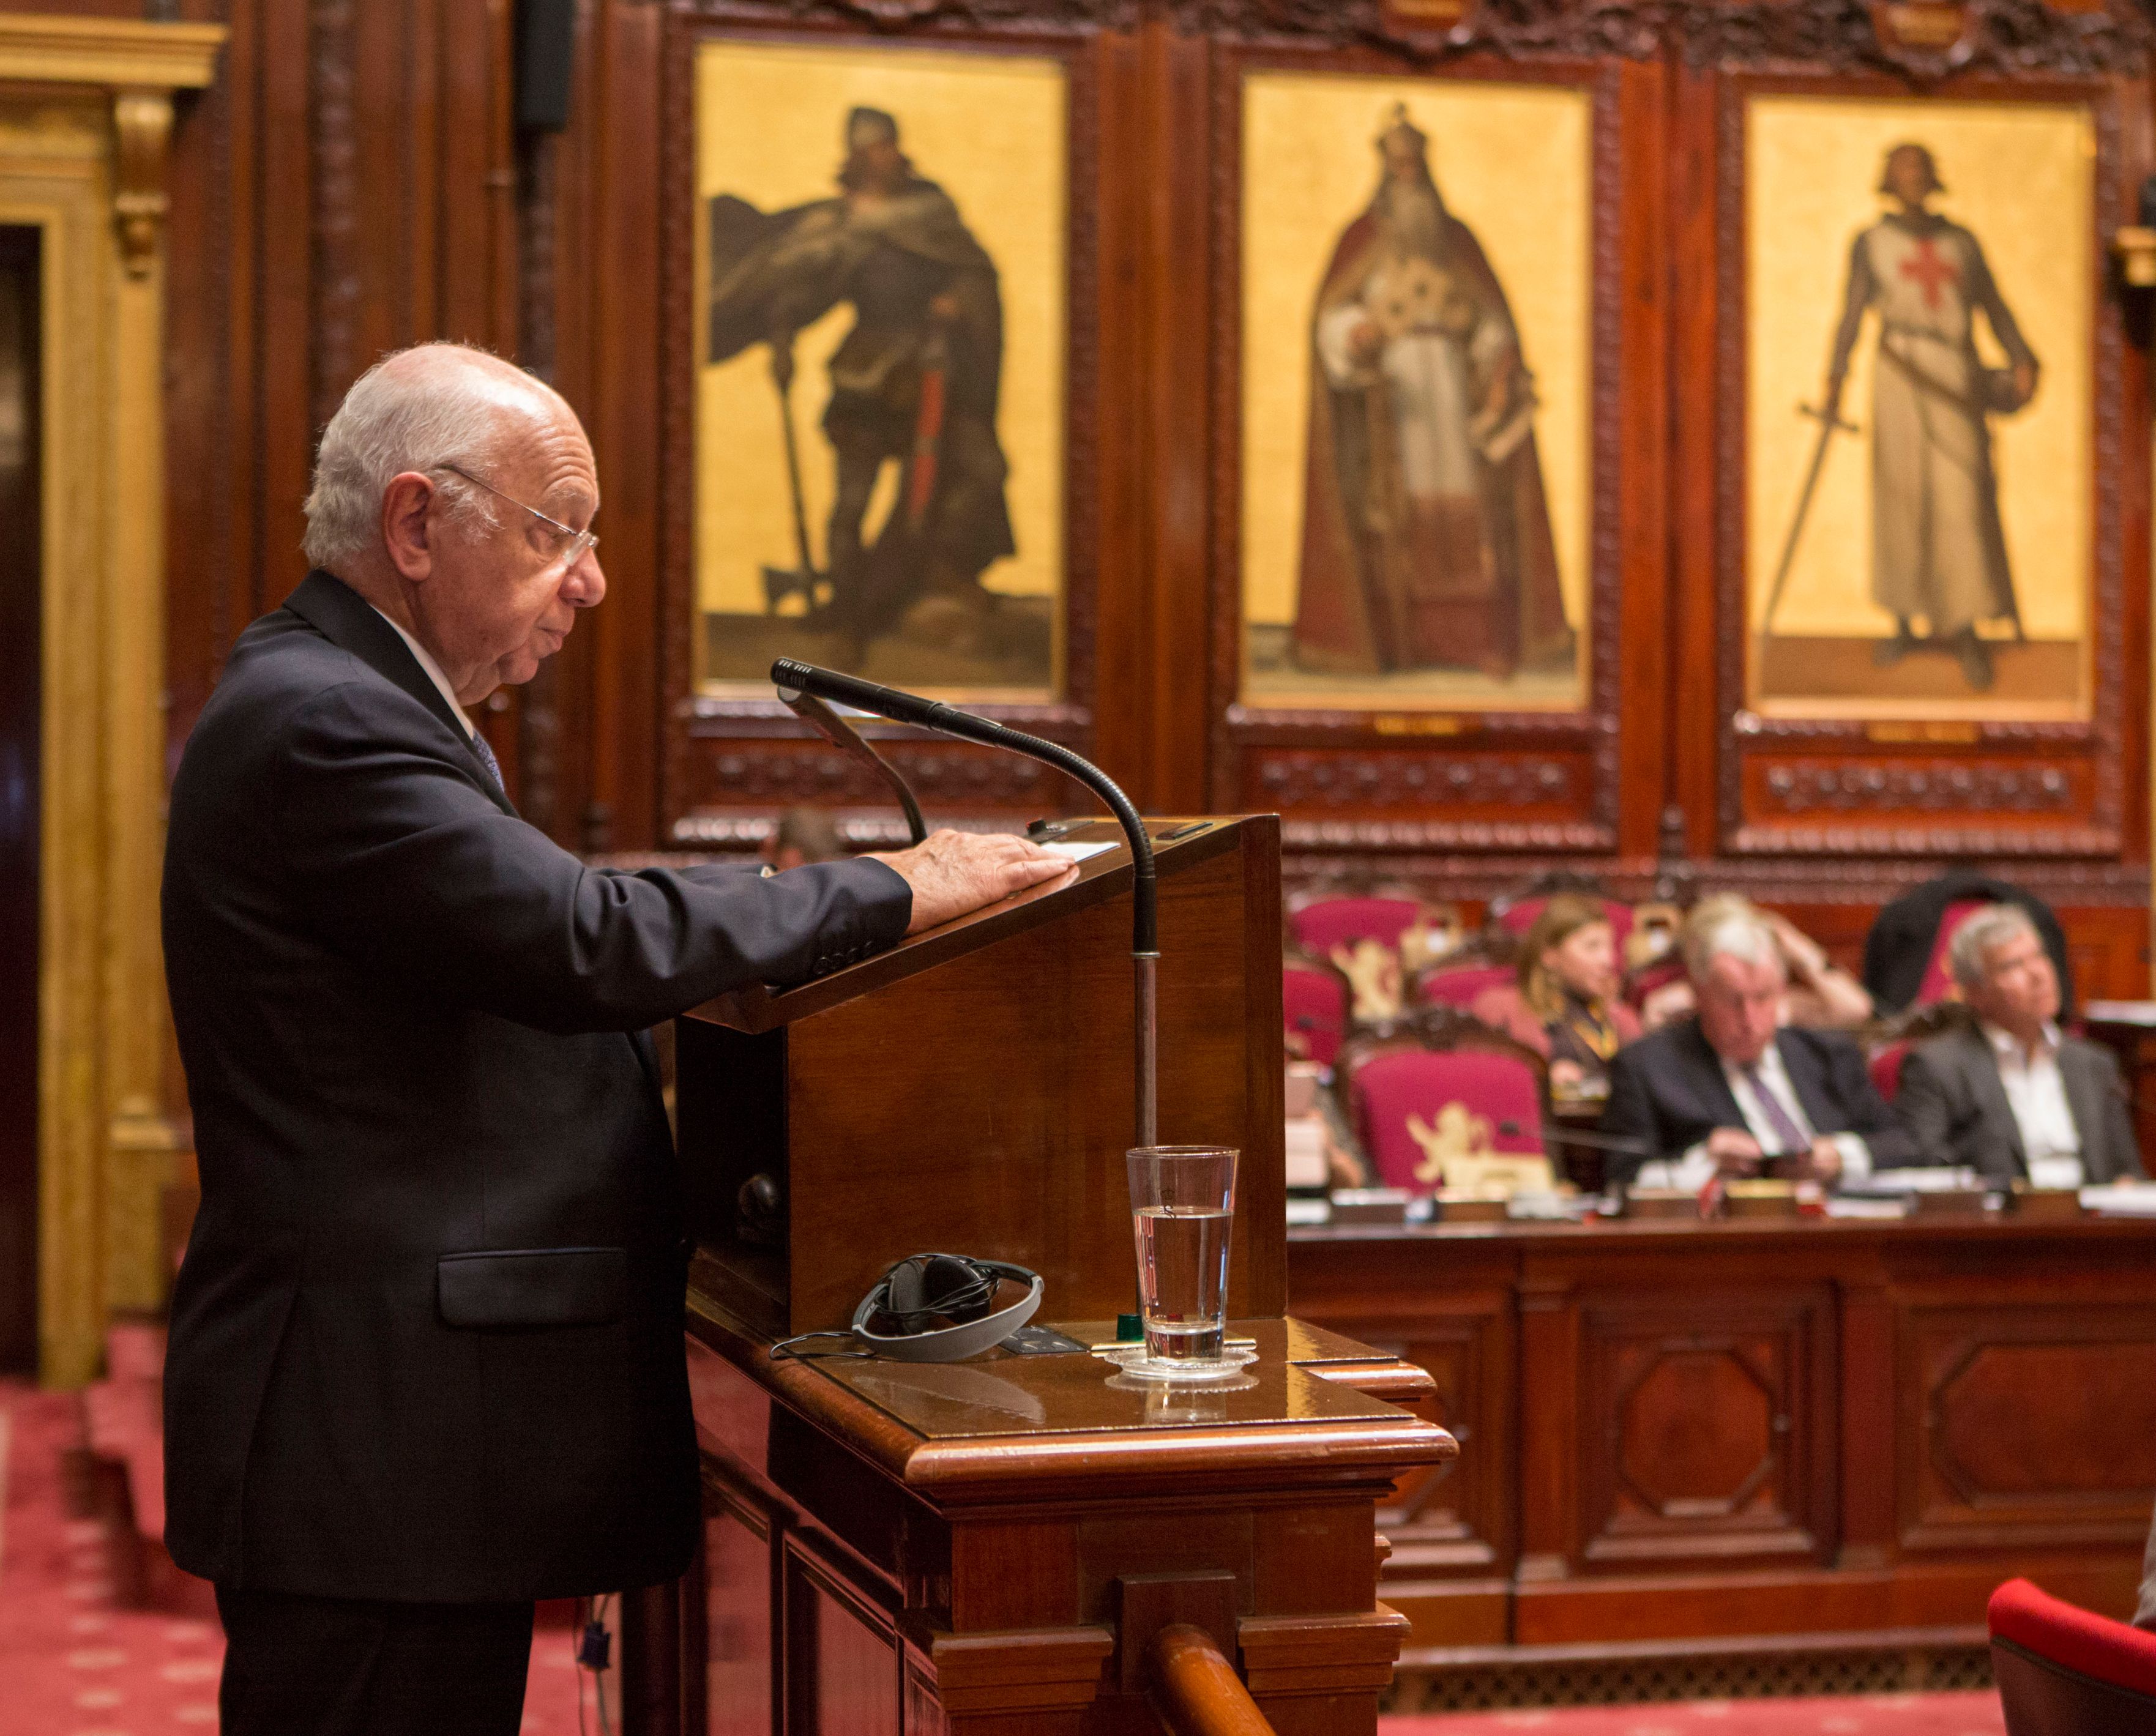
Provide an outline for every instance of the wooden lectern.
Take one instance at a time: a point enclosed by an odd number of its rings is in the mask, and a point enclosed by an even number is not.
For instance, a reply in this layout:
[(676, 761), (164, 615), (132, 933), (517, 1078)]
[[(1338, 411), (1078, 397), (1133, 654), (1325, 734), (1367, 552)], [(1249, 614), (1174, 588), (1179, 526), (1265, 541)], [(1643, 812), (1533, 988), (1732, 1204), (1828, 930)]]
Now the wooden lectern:
[(1422, 1370), (1286, 1318), (1278, 822), (1268, 818), (1152, 822), (1160, 880), (1160, 1130), (1163, 1142), (1229, 1143), (1241, 1151), (1229, 1314), (1260, 1351), (1247, 1382), (1227, 1389), (1145, 1388), (1088, 1353), (1024, 1357), (999, 1348), (958, 1364), (769, 1354), (786, 1335), (847, 1325), (857, 1301), (895, 1261), (934, 1250), (1027, 1265), (1046, 1280), (1040, 1318), (1091, 1344), (1134, 1304), (1135, 1268), (1123, 1158), (1134, 1123), (1129, 855), (1112, 823), (1070, 834), (1070, 842), (1111, 844), (1065, 883), (1021, 896), (795, 989), (730, 995), (685, 1017), (677, 1031), (680, 1138), (695, 1232), (688, 1350), (706, 1496), (701, 1559), (683, 1584), (629, 1600), (623, 1620), (625, 1730), (881, 1736), (1157, 1731), (1160, 1658), (1201, 1653), (1233, 1667), (1281, 1733), (1371, 1731), (1404, 1625), (1377, 1601), (1373, 1507), (1398, 1476), (1457, 1451), (1445, 1431), (1411, 1411), (1432, 1392)]

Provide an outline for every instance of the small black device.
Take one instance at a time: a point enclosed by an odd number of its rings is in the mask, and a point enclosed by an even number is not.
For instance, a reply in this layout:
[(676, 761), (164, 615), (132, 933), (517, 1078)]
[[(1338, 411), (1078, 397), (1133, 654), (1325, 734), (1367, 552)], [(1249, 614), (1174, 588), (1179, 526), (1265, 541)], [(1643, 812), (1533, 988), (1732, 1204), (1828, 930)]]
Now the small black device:
[(567, 127), (571, 112), (577, 0), (519, 0), (515, 18), (515, 110), (517, 127), (525, 131), (560, 131)]

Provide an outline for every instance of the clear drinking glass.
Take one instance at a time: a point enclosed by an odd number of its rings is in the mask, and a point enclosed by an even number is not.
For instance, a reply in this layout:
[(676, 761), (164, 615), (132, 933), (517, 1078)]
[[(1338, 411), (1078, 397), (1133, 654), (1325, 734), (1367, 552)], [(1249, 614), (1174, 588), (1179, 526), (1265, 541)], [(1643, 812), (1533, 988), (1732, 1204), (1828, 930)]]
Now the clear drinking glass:
[(1226, 1288), (1238, 1153), (1233, 1148), (1204, 1146), (1162, 1146), (1132, 1148), (1127, 1156), (1147, 1355), (1159, 1362), (1216, 1362), (1222, 1358), (1225, 1336)]

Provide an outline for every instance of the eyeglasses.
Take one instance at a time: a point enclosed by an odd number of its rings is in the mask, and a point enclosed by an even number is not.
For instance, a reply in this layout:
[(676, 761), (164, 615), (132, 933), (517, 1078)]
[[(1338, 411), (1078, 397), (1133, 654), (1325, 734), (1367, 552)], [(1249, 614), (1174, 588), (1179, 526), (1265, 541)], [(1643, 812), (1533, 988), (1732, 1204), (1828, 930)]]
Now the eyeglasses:
[(435, 468), (446, 470), (515, 506), (561, 534), (562, 542), (554, 561), (565, 568), (573, 567), (588, 552), (596, 548), (599, 541), (598, 534), (590, 531), (578, 531), (551, 517), (454, 465), (443, 464)]

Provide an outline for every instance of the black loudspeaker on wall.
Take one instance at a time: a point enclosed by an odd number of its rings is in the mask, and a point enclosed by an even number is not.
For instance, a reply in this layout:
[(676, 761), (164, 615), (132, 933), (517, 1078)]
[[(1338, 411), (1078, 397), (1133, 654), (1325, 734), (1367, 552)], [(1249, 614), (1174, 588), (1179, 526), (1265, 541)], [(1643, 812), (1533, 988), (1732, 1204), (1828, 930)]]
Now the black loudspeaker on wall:
[(572, 78), (577, 0), (518, 0), (516, 21), (516, 117), (518, 128), (526, 131), (561, 131), (568, 125)]

